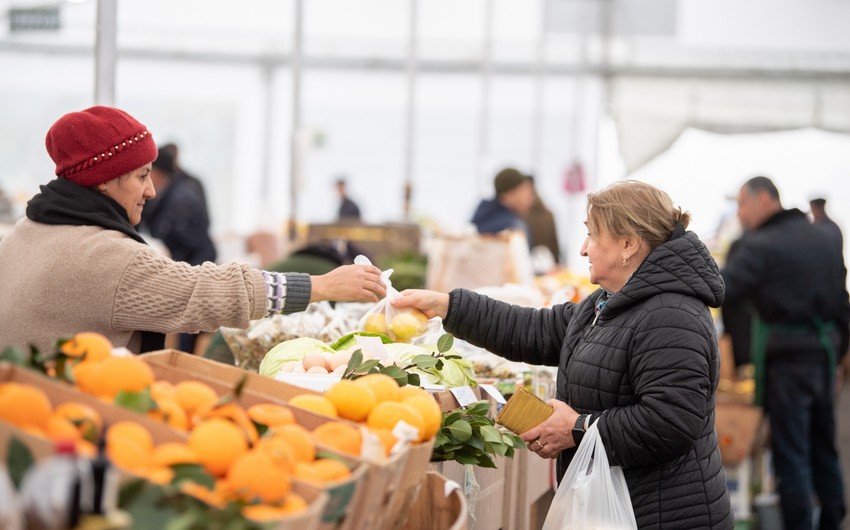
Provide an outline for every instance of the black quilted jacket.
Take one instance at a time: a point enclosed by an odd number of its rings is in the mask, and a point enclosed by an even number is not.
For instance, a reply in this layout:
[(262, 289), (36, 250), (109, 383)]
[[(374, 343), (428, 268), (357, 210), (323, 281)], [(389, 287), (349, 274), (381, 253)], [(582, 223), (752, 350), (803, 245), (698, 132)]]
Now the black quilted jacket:
[[(601, 289), (579, 304), (566, 304), (543, 310), (516, 307), (464, 290), (453, 290), (444, 327), (457, 336), (511, 360), (559, 367), (557, 397), (582, 413), (602, 412), (599, 428), (611, 464), (622, 466), (628, 483), (638, 526), (642, 529), (732, 529), (734, 524), (714, 426), (714, 411), (719, 362), (715, 328), (707, 306), (720, 306), (725, 288), (716, 264), (695, 234), (688, 232), (654, 249), (620, 292), (613, 294), (594, 321), (595, 308)], [(558, 474), (561, 478), (575, 450), (565, 451), (558, 458)]]

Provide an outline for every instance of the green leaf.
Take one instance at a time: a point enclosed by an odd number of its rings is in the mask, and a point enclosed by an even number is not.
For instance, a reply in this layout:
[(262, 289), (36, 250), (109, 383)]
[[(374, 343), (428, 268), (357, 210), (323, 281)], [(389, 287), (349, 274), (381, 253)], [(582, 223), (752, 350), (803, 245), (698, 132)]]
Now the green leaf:
[(467, 464), (474, 465), (478, 464), (479, 460), (477, 457), (468, 455), (456, 455), (458, 456), (454, 459), (458, 462), (462, 464)]
[(408, 373), (407, 380), (407, 384), (411, 386), (421, 386), (421, 382), (420, 375), (415, 373)]
[(232, 393), (234, 398), (238, 400), (241, 396), (243, 392), (244, 388), (248, 381), (248, 374), (246, 373), (241, 376), (234, 389)]
[(488, 401), (478, 401), (468, 406), (467, 407), (467, 414), (479, 416), (485, 416), (489, 413), (490, 405)]
[(158, 408), (155, 402), (151, 397), (149, 389), (145, 389), (140, 392), (134, 392), (120, 391), (116, 396), (114, 400), (114, 404), (126, 409), (145, 414), (149, 411)]
[(343, 374), (342, 379), (355, 379), (352, 376), (356, 368), (363, 362), (362, 350), (357, 348), (352, 354), (349, 361)]
[(11, 436), (9, 440), (6, 465), (11, 479), (16, 488), (19, 489), (24, 475), (34, 463), (34, 459), (28, 447), (15, 436)]
[(175, 485), (187, 480), (197, 483), (210, 489), (214, 488), (215, 484), (214, 478), (206, 472), (202, 466), (198, 464), (177, 464), (170, 467), (174, 472), (174, 476), (171, 483)]
[(436, 367), (438, 363), (438, 359), (430, 355), (423, 354), (415, 355), (411, 362), (414, 364), (420, 369), (425, 370)]
[(452, 349), (453, 345), (454, 337), (450, 334), (444, 334), (438, 339), (437, 344), (438, 351), (441, 353), (444, 353)]
[(407, 385), (408, 377), (408, 373), (403, 370), (397, 366), (391, 365), (382, 368), (380, 372), (391, 377), (401, 386)]
[(12, 346), (8, 346), (0, 352), (0, 361), (4, 361), (20, 366), (26, 365), (26, 357), (23, 351), (16, 347)]
[(480, 427), (479, 431), (485, 441), (502, 444), (502, 436), (500, 432), (494, 426), (490, 425), (486, 425)]
[(468, 440), (472, 435), (472, 429), (469, 423), (464, 420), (458, 420), (447, 426), (448, 429), (451, 433), (457, 440), (464, 441)]
[(462, 412), (455, 410), (456, 411), (448, 412), (444, 413), (442, 424), (444, 427), (462, 418), (463, 416)]
[(496, 468), (495, 462), (487, 455), (483, 453), (479, 455), (477, 464), (481, 467), (488, 468)]

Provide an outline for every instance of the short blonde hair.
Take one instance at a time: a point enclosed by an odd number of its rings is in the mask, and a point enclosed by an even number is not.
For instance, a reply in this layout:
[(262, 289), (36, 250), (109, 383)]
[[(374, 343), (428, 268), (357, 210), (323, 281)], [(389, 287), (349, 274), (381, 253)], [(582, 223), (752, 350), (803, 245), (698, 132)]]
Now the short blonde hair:
[(625, 180), (610, 185), (598, 192), (589, 194), (587, 202), (587, 221), (589, 229), (597, 231), (601, 229), (616, 237), (636, 236), (646, 241), (651, 250), (669, 240), (678, 221), (684, 229), (690, 224), (691, 214), (674, 205), (672, 200), (667, 193), (646, 183), (634, 180)]

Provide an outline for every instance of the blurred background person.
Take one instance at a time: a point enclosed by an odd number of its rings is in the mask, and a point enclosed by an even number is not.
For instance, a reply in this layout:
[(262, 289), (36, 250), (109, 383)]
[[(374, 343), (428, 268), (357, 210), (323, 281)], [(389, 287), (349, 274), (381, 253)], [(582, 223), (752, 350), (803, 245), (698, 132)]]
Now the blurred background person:
[(528, 228), (529, 239), (529, 245), (532, 250), (533, 254), (537, 252), (539, 247), (548, 250), (555, 265), (561, 262), (560, 248), (557, 235), (557, 227), (555, 217), (545, 204), (536, 189), (533, 175), (528, 177), (532, 184), (534, 200), (529, 210), (524, 218)]
[(471, 220), (480, 234), (493, 234), (508, 230), (516, 229), (524, 231), (530, 242), (529, 230), (524, 218), (530, 211), (535, 199), (534, 189), (530, 177), (513, 168), (505, 168), (498, 173), (494, 179), (495, 198), (482, 200), (477, 207)]
[[(161, 240), (168, 250), (172, 259), (194, 265), (200, 265), (205, 262), (215, 262), (217, 255), (215, 246), (210, 235), (210, 222), (203, 198), (203, 189), (199, 192), (197, 187), (190, 178), (178, 173), (175, 157), (176, 150), (164, 149), (158, 151), (157, 157), (153, 162), (150, 176), (156, 191), (156, 197), (147, 201), (143, 211), (140, 229)], [(198, 335), (193, 333), (180, 333), (179, 338), (179, 349), (188, 352), (194, 352)]]
[(338, 211), (338, 220), (360, 221), (361, 215), (359, 207), (348, 195), (346, 188), (346, 180), (341, 177), (336, 180), (337, 192), (341, 201)]
[(850, 301), (846, 286), (846, 271), (841, 253), (827, 234), (812, 225), (801, 210), (783, 208), (778, 189), (768, 177), (759, 176), (749, 180), (739, 189), (738, 217), (745, 232), (732, 251), (722, 272), (728, 303), (747, 299), (754, 308), (751, 355), (756, 371), (756, 403), (764, 406), (771, 432), (770, 440), (784, 529), (813, 529), (814, 497), (820, 502), (819, 529), (838, 530), (845, 515), (842, 476), (836, 444), (835, 385), (839, 359), (846, 354), (850, 340)]
[(828, 215), (825, 210), (826, 198), (815, 198), (810, 201), (810, 206), (812, 217), (812, 221), (815, 226), (827, 232), (843, 254), (843, 235), (840, 227)]

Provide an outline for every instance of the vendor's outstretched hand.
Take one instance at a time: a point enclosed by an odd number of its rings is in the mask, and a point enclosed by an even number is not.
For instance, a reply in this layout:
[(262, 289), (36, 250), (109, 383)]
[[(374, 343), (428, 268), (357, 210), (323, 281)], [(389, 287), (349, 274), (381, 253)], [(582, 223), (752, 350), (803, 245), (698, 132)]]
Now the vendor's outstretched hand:
[(428, 319), (436, 317), (445, 318), (448, 310), (449, 298), (448, 294), (434, 291), (414, 289), (410, 289), (400, 292), (401, 296), (392, 301), (392, 305), (397, 308), (413, 307), (423, 312)]
[(377, 267), (369, 265), (345, 265), (337, 268), (323, 275), (311, 277), (312, 286), (310, 302), (325, 301), (339, 301), (376, 302), (386, 295), (386, 287), (380, 277), (381, 271)]

